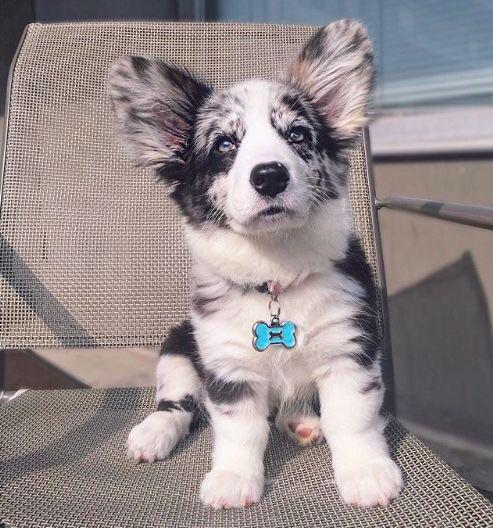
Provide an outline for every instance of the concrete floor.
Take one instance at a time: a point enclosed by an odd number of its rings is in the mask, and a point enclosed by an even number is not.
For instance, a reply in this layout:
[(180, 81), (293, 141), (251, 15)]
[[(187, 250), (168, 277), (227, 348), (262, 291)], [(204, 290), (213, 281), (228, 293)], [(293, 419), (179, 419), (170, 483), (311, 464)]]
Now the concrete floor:
[(155, 385), (154, 374), (158, 356), (158, 348), (151, 347), (147, 348), (134, 348), (66, 349), (41, 348), (34, 350), (34, 353), (58, 370), (64, 372), (72, 378), (77, 379), (80, 383), (89, 387), (100, 388), (125, 387), (138, 387), (151, 386)]

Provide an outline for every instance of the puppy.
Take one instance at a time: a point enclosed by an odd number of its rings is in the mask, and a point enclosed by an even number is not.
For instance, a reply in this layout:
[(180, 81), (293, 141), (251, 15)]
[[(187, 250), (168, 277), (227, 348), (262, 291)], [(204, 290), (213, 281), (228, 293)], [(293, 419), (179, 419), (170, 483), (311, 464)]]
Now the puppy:
[(119, 132), (136, 163), (152, 168), (158, 179), (172, 186), (172, 196), (181, 211), (187, 240), (194, 258), (191, 318), (172, 329), (163, 345), (157, 369), (157, 410), (130, 431), (127, 454), (134, 460), (151, 462), (166, 458), (178, 442), (188, 434), (202, 406), (207, 410), (215, 438), (211, 470), (204, 478), (199, 495), (204, 505), (216, 508), (242, 507), (260, 501), (264, 484), (264, 455), (269, 433), (268, 415), (276, 411), (275, 425), (299, 445), (312, 445), (326, 439), (331, 449), (336, 484), (345, 503), (363, 506), (387, 505), (402, 489), (401, 472), (389, 456), (380, 409), (383, 396), (374, 284), (357, 236), (352, 232), (347, 185), (349, 152), (367, 120), (367, 103), (372, 81), (372, 48), (364, 28), (357, 22), (344, 20), (325, 26), (308, 41), (296, 60), (280, 81), (249, 80), (219, 93), (181, 68), (153, 59), (125, 56), (111, 67), (108, 87)]

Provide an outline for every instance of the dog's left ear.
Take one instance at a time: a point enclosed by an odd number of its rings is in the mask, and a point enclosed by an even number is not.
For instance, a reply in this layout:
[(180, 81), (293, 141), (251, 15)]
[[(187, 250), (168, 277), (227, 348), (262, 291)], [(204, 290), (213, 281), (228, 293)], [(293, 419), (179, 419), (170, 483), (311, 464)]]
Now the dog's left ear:
[(344, 140), (356, 138), (360, 128), (367, 123), (367, 105), (373, 79), (373, 61), (372, 46), (365, 29), (359, 22), (351, 20), (340, 20), (324, 27), (311, 37), (288, 72), (287, 80), (306, 94), (323, 116), (335, 135)]
[(126, 146), (132, 159), (139, 165), (153, 168), (158, 178), (174, 184), (181, 179), (185, 161), (185, 151), (199, 108), (213, 90), (183, 69), (156, 59), (148, 59), (143, 57), (127, 56), (116, 61), (110, 68), (108, 83), (108, 89), (118, 133)]

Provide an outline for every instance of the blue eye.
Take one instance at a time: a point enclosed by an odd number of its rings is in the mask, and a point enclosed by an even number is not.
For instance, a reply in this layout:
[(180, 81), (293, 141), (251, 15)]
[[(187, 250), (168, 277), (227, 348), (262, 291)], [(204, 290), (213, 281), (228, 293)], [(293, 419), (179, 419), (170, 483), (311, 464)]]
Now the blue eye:
[(295, 143), (299, 143), (304, 141), (305, 137), (303, 129), (300, 127), (293, 127), (289, 133), (288, 138), (289, 141)]
[(236, 149), (236, 145), (233, 142), (233, 141), (228, 138), (223, 137), (225, 138), (219, 138), (221, 139), (217, 142), (216, 147), (217, 151), (221, 153), (227, 153), (231, 151)]

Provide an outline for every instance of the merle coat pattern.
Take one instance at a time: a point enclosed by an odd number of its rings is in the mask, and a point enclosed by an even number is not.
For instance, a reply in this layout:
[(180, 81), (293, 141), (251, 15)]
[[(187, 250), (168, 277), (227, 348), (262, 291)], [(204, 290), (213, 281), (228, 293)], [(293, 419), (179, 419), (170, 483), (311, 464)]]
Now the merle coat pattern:
[[(109, 91), (119, 132), (135, 162), (151, 168), (158, 179), (172, 187), (172, 195), (182, 214), (187, 240), (194, 257), (191, 319), (174, 328), (163, 345), (157, 369), (157, 410), (131, 431), (128, 440), (128, 457), (150, 462), (167, 457), (180, 439), (188, 434), (203, 406), (207, 410), (215, 435), (212, 469), (205, 477), (199, 493), (203, 504), (216, 508), (245, 506), (260, 500), (264, 484), (264, 454), (269, 432), (268, 415), (276, 411), (275, 425), (299, 445), (311, 445), (326, 439), (331, 448), (335, 479), (344, 502), (365, 506), (385, 505), (398, 494), (402, 484), (400, 471), (389, 455), (383, 434), (384, 422), (379, 413), (383, 398), (373, 282), (358, 239), (351, 231), (347, 189), (348, 153), (367, 117), (367, 103), (372, 81), (372, 50), (365, 29), (357, 22), (344, 20), (325, 26), (309, 40), (294, 63), (280, 81), (251, 80), (218, 93), (183, 69), (151, 58), (125, 57), (113, 64), (110, 74)], [(297, 344), (292, 350), (272, 347), (261, 353), (252, 348), (252, 323), (268, 317), (265, 281), (275, 281), (280, 288), (281, 317), (297, 324)], [(319, 402), (320, 416), (314, 411), (314, 401)]]

